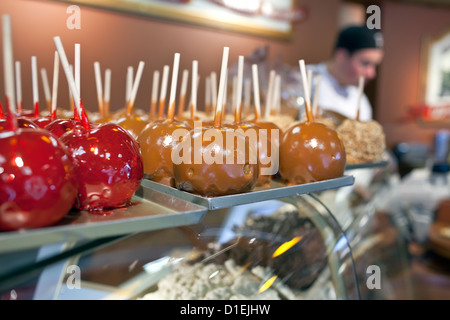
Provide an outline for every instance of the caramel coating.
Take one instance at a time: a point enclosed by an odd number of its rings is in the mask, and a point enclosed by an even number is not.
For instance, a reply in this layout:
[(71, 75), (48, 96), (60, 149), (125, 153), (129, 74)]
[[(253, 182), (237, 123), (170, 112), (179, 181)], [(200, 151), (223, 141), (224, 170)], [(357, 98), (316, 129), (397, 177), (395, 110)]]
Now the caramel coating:
[(344, 145), (336, 131), (319, 122), (303, 122), (290, 127), (283, 135), (280, 145), (280, 166), (279, 171), (282, 178), (289, 184), (300, 184), (336, 178), (342, 176), (344, 172), (346, 161), (346, 155)]
[(115, 121), (117, 125), (118, 125), (125, 129), (136, 139), (138, 138), (141, 132), (146, 126), (148, 123), (144, 121), (138, 116), (134, 114), (129, 114), (131, 115), (126, 115)]
[[(248, 121), (262, 128), (267, 130), (267, 134), (275, 148), (278, 148), (280, 144), (280, 140), (283, 134), (283, 132), (279, 126), (274, 123), (270, 121), (266, 121), (258, 119), (259, 120), (254, 120)], [(277, 130), (278, 134), (278, 135), (272, 137), (272, 130)]]
[[(244, 135), (229, 129), (224, 128), (218, 129), (211, 127), (204, 127), (200, 130), (192, 130), (185, 136), (185, 140), (176, 147), (176, 154), (180, 156), (179, 160), (174, 162), (173, 168), (177, 188), (183, 190), (205, 196), (218, 196), (234, 194), (245, 192), (252, 190), (257, 183), (259, 172), (259, 166), (257, 161), (250, 161), (255, 155), (251, 152), (255, 152)], [(233, 139), (234, 143), (230, 140)]]
[(192, 128), (185, 123), (174, 120), (175, 121), (163, 120), (156, 120), (146, 125), (146, 126), (141, 132), (137, 140), (140, 145), (143, 159), (144, 169), (144, 174), (151, 180), (170, 186), (175, 186), (173, 170), (172, 153), (172, 149), (179, 143), (178, 139), (175, 139), (173, 134), (176, 129), (183, 129), (187, 132)]
[[(261, 186), (268, 185), (273, 175), (275, 175), (278, 171), (279, 164), (278, 153), (278, 146), (270, 140), (269, 135), (271, 135), (270, 129), (263, 128), (251, 122), (242, 122), (238, 124), (235, 123), (225, 122), (224, 126), (235, 130), (237, 129), (241, 129), (244, 135), (249, 139), (249, 143), (254, 147), (256, 152), (259, 166), (259, 177), (256, 185)], [(273, 137), (279, 142), (279, 137)]]

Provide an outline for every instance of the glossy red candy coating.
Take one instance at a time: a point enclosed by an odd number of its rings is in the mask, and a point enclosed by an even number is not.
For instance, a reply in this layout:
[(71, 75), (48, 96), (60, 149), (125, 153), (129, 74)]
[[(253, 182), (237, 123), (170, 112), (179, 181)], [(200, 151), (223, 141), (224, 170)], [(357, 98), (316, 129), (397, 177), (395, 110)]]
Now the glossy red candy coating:
[[(45, 129), (51, 132), (59, 138), (65, 133), (72, 130), (76, 124), (80, 125), (81, 123), (82, 122), (72, 119), (57, 119), (50, 122), (47, 126), (46, 124)], [(96, 128), (100, 124), (93, 123), (89, 124), (91, 128)]]
[(75, 206), (79, 209), (92, 211), (122, 207), (128, 205), (132, 197), (139, 187), (143, 176), (143, 164), (139, 146), (132, 136), (124, 129), (113, 123), (100, 124), (88, 132), (82, 125), (77, 125), (70, 131), (61, 136), (60, 140), (68, 147), (73, 157), (76, 168), (76, 175), (79, 182), (79, 188)]
[(52, 225), (64, 217), (73, 206), (78, 187), (74, 172), (74, 167), (70, 153), (53, 134), (41, 129), (19, 129), (15, 131), (5, 131), (0, 133), (0, 230), (13, 230), (35, 228)]
[(78, 122), (78, 124), (81, 122), (76, 121), (73, 119), (56, 119), (45, 126), (45, 130), (47, 130), (52, 133), (59, 138), (60, 137), (65, 133), (73, 129), (73, 128)]
[[(18, 128), (24, 128), (35, 129), (40, 127), (32, 121), (32, 120), (24, 118), (16, 118)], [(0, 132), (8, 130), (11, 130), (9, 121), (6, 119), (0, 119)]]
[(35, 118), (35, 113), (33, 109), (33, 111), (31, 110), (21, 110), (23, 111), (15, 115), (18, 117), (23, 117), (31, 119)]
[(51, 117), (41, 117), (33, 119), (33, 122), (37, 124), (40, 128), (44, 128), (50, 123), (54, 120), (51, 119)]

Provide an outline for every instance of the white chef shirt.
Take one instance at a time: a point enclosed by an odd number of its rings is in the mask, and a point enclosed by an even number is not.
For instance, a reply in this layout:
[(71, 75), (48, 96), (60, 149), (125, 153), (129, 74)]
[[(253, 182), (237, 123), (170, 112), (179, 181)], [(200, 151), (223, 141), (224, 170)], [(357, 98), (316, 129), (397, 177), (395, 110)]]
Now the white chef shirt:
[[(313, 70), (313, 86), (311, 96), (311, 100), (313, 99), (315, 87), (314, 75), (321, 74), (319, 89), (318, 105), (320, 109), (334, 111), (348, 118), (352, 119), (356, 118), (359, 93), (358, 86), (341, 86), (333, 76), (328, 71), (325, 63), (321, 63), (314, 65), (308, 65), (307, 68)], [(373, 115), (372, 112), (372, 107), (369, 100), (365, 94), (363, 94), (361, 100), (359, 120), (362, 121), (367, 121), (372, 120)]]

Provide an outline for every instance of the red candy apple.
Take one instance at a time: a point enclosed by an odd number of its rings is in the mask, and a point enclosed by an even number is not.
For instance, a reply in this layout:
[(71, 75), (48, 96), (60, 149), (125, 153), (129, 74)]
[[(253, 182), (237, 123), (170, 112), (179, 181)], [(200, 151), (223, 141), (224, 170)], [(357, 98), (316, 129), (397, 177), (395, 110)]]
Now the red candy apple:
[(37, 124), (40, 128), (45, 128), (48, 124), (52, 122), (54, 120), (49, 116), (42, 116), (44, 117), (40, 117), (33, 119), (33, 122)]
[(47, 130), (55, 135), (59, 138), (65, 133), (73, 129), (76, 124), (79, 124), (79, 121), (75, 121), (74, 119), (56, 119), (45, 126), (45, 130)]
[(53, 134), (41, 129), (17, 129), (15, 130), (7, 130), (0, 132), (0, 230), (13, 230), (35, 228), (51, 225), (63, 218), (73, 206), (77, 191), (77, 186), (72, 159), (68, 151)]
[(73, 129), (75, 125), (84, 123), (85, 127), (89, 127), (92, 128), (98, 126), (98, 124), (92, 123), (87, 124), (88, 120), (86, 113), (83, 109), (82, 115), (84, 122), (81, 121), (79, 116), (77, 112), (74, 112), (74, 117), (69, 119), (65, 119), (57, 118), (55, 113), (51, 116), (53, 120), (44, 127), (47, 130), (51, 132), (59, 138), (65, 133)]
[(124, 128), (112, 123), (105, 123), (92, 128), (79, 124), (75, 125), (73, 129), (67, 132), (60, 137), (61, 142), (69, 148), (76, 167), (76, 175), (79, 182), (79, 188), (75, 206), (79, 209), (93, 211), (128, 206), (132, 197), (139, 187), (143, 176), (143, 164), (139, 146), (133, 137)]

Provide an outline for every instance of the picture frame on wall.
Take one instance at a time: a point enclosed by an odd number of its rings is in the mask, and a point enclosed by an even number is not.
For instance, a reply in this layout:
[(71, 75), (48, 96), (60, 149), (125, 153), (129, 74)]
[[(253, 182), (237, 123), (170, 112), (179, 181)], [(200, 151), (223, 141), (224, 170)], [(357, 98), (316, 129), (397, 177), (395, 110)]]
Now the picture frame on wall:
[(424, 120), (431, 122), (435, 121), (450, 120), (450, 27), (445, 30), (436, 36), (425, 39), (423, 43), (422, 67), (421, 86), (422, 90), (421, 99), (425, 105)]
[(293, 29), (293, 24), (306, 19), (308, 13), (306, 7), (295, 7), (292, 0), (252, 0), (248, 1), (236, 0), (53, 0), (74, 4), (113, 10), (141, 15), (216, 29), (287, 40), (292, 37)]

